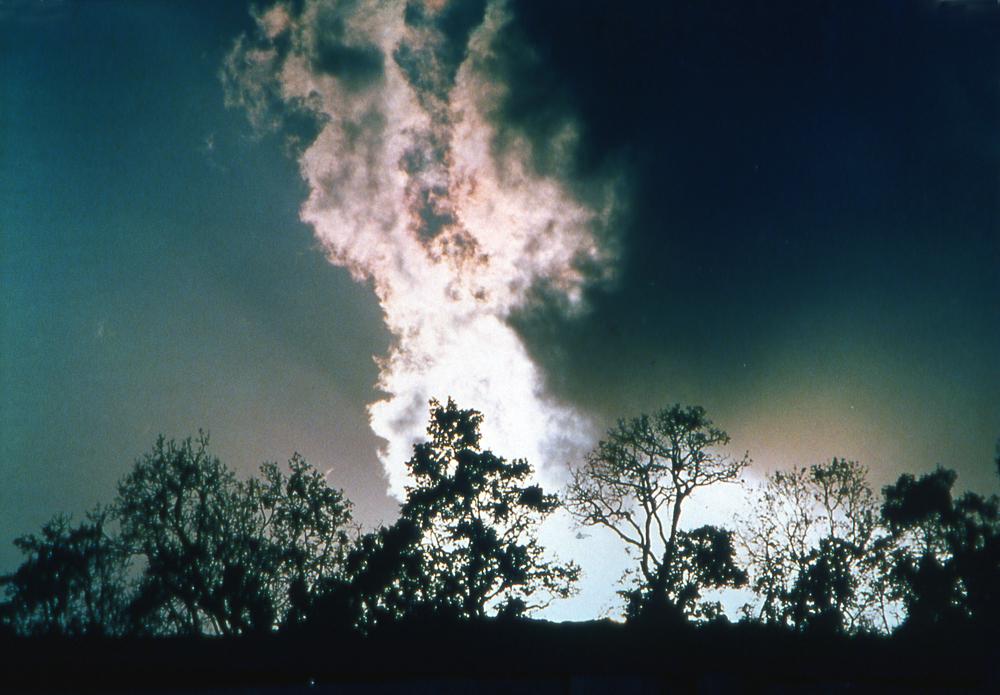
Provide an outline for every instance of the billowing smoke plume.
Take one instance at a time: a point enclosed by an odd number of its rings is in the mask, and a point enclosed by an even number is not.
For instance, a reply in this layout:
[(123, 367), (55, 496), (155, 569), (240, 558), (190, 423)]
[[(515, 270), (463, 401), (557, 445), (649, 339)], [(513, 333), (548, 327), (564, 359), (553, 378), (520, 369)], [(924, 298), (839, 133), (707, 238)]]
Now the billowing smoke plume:
[[(504, 455), (526, 457), (539, 468), (543, 481), (557, 482), (562, 464), (576, 457), (592, 433), (585, 418), (546, 396), (541, 376), (508, 319), (542, 295), (571, 312), (579, 309), (585, 284), (608, 273), (614, 261), (604, 241), (613, 203), (610, 187), (591, 186), (585, 203), (560, 176), (540, 174), (531, 164), (533, 154), (527, 140), (505, 131), (500, 138), (497, 123), (507, 91), (493, 46), (507, 19), (502, 2), (370, 0), (311, 1), (278, 4), (257, 15), (259, 36), (240, 39), (228, 58), (223, 75), (229, 103), (245, 107), (253, 123), (263, 129), (288, 126), (288, 114), (310, 114), (318, 125), (300, 146), (299, 165), (311, 193), (300, 211), (333, 262), (348, 268), (355, 278), (372, 283), (395, 341), (388, 355), (379, 359), (379, 389), (387, 395), (369, 407), (372, 429), (388, 442), (381, 455), (392, 493), (401, 495), (412, 444), (423, 437), (429, 399), (453, 397), (459, 405), (484, 411), (486, 443)], [(549, 148), (570, 160), (577, 135), (569, 119)]]

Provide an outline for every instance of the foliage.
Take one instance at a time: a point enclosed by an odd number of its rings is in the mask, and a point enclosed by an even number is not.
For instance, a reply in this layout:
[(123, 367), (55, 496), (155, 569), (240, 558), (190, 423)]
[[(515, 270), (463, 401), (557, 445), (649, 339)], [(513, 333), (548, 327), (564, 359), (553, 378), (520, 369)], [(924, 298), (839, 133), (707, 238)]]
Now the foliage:
[(125, 630), (125, 606), (127, 558), (119, 545), (107, 532), (108, 512), (98, 508), (87, 515), (85, 520), (74, 526), (66, 515), (57, 515), (42, 527), (40, 535), (26, 535), (15, 540), (15, 546), (28, 557), (13, 574), (0, 578), (0, 584), (5, 585), (7, 597), (4, 612), (15, 633), (31, 635), (43, 634), (80, 635), (121, 635)]
[[(635, 601), (664, 601), (693, 617), (699, 613), (692, 601), (692, 580), (711, 579), (713, 586), (721, 586), (719, 582), (739, 585), (743, 575), (719, 568), (731, 566), (731, 557), (724, 560), (715, 555), (694, 552), (695, 546), (709, 538), (714, 539), (716, 551), (727, 548), (719, 529), (702, 536), (680, 535), (679, 526), (683, 504), (697, 489), (718, 483), (736, 481), (749, 460), (748, 455), (736, 460), (713, 450), (729, 443), (729, 435), (714, 426), (703, 408), (675, 405), (653, 414), (620, 421), (589, 455), (584, 465), (575, 471), (565, 497), (566, 507), (581, 525), (606, 527), (615, 534), (638, 561), (637, 587), (626, 594), (632, 604), (629, 613), (636, 613)], [(697, 561), (711, 559), (710, 566), (696, 567)]]
[(430, 590), (424, 569), (421, 548), (422, 535), (418, 526), (410, 521), (402, 518), (390, 526), (382, 526), (360, 537), (346, 559), (344, 576), (328, 582), (312, 617), (325, 624), (347, 624), (366, 630), (378, 625), (433, 612), (434, 605), (424, 600)]
[[(307, 622), (324, 630), (372, 627), (405, 619), (447, 621), (522, 615), (572, 593), (580, 568), (551, 558), (537, 540), (538, 527), (558, 506), (559, 500), (532, 482), (532, 469), (524, 459), (508, 461), (481, 447), (481, 413), (460, 409), (450, 399), (445, 407), (432, 400), (427, 441), (416, 445), (408, 466), (412, 481), (396, 522), (351, 539), (351, 503), (297, 453), (285, 467), (265, 462), (258, 476), (241, 481), (209, 452), (207, 434), (177, 443), (160, 437), (120, 483), (114, 505), (91, 512), (80, 524), (58, 515), (33, 534), (14, 541), (26, 558), (16, 571), (0, 578), (6, 600), (0, 604), (0, 630), (23, 635), (239, 634), (291, 628)], [(905, 611), (907, 628), (927, 631), (951, 627), (996, 629), (1000, 616), (1000, 498), (970, 493), (954, 496), (955, 472), (941, 468), (922, 476), (903, 475), (876, 499), (862, 465), (845, 459), (769, 474), (753, 496), (753, 514), (741, 522), (738, 539), (746, 565), (739, 565), (734, 532), (717, 527), (679, 528), (683, 505), (700, 487), (736, 480), (749, 459), (731, 459), (715, 451), (730, 440), (699, 409), (676, 406), (618, 423), (572, 476), (565, 504), (581, 525), (604, 526), (619, 537), (637, 561), (624, 595), (629, 619), (713, 620), (723, 615), (720, 603), (704, 600), (703, 592), (749, 584), (758, 599), (744, 609), (749, 620), (801, 630), (891, 631)]]
[(254, 510), (254, 529), (269, 553), (270, 584), (268, 588), (273, 604), (273, 612), (283, 625), (301, 623), (311, 613), (323, 584), (340, 576), (350, 544), (347, 531), (351, 523), (351, 504), (340, 491), (330, 487), (321, 474), (297, 453), (288, 462), (288, 475), (284, 474), (275, 462), (262, 464), (260, 478), (252, 478), (241, 485), (240, 493)]
[(365, 537), (348, 562), (363, 609), (362, 621), (369, 624), (380, 620), (425, 615), (478, 619), (491, 613), (515, 616), (547, 605), (552, 599), (569, 596), (579, 571), (574, 564), (561, 564), (547, 556), (536, 535), (537, 526), (558, 507), (558, 499), (530, 482), (533, 468), (524, 460), (507, 461), (480, 446), (481, 413), (460, 409), (450, 399), (445, 407), (432, 400), (428, 433), (430, 440), (416, 445), (407, 465), (413, 479), (397, 523)]
[(162, 437), (120, 484), (116, 512), (120, 520), (122, 542), (144, 562), (133, 609), (137, 625), (153, 633), (230, 635), (269, 631), (286, 622), (300, 622), (309, 610), (320, 582), (336, 574), (349, 544), (344, 528), (350, 519), (350, 506), (339, 491), (328, 488), (322, 476), (297, 455), (291, 459), (287, 477), (273, 462), (261, 466), (262, 478), (240, 483), (220, 461), (208, 453), (208, 437), (202, 433), (195, 441), (166, 442)]
[(857, 462), (835, 459), (827, 463), (770, 473), (753, 497), (754, 515), (742, 521), (740, 535), (751, 578), (750, 586), (758, 596), (758, 605), (745, 608), (752, 616), (767, 623), (791, 625), (800, 628), (820, 625), (850, 631), (879, 628), (887, 632), (897, 619), (886, 579), (888, 540), (881, 527), (877, 501), (867, 481), (867, 470)]
[(1000, 440), (998, 440), (996, 444), (994, 462), (996, 469), (997, 475), (1000, 476)]
[(953, 471), (940, 468), (919, 478), (906, 474), (884, 489), (883, 515), (899, 545), (893, 557), (892, 576), (907, 608), (907, 625), (912, 628), (929, 628), (973, 620), (984, 625), (996, 625), (1000, 615), (1000, 601), (996, 589), (1000, 584), (1000, 500), (995, 496), (986, 497), (969, 492), (956, 499), (951, 494), (957, 476)]
[(623, 593), (628, 602), (627, 615), (632, 620), (649, 616), (652, 611), (662, 611), (657, 617), (667, 618), (684, 616), (705, 620), (713, 620), (723, 616), (722, 605), (717, 602), (701, 601), (702, 590), (744, 586), (747, 580), (746, 572), (736, 564), (733, 531), (707, 525), (690, 531), (678, 530), (673, 562), (662, 566), (661, 571), (668, 573), (664, 582), (668, 589), (666, 602), (662, 601), (663, 595), (658, 596), (653, 593), (656, 586), (643, 585)]
[(216, 458), (208, 453), (208, 437), (202, 433), (195, 441), (187, 439), (179, 444), (159, 437), (152, 451), (143, 457), (120, 483), (116, 511), (120, 521), (122, 541), (144, 561), (134, 608), (136, 620), (148, 630), (158, 633), (198, 634), (203, 633), (230, 635), (268, 627), (275, 620), (264, 581), (270, 559), (262, 540), (254, 536), (253, 510), (241, 496), (235, 476)]

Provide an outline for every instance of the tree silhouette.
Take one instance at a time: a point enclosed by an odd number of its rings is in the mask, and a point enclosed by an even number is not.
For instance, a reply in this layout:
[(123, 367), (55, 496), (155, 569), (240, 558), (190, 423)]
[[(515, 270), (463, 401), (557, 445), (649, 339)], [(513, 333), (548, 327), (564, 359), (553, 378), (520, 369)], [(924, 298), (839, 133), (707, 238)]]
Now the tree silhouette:
[(1000, 439), (998, 439), (995, 450), (994, 463), (995, 463), (997, 475), (1000, 476)]
[(767, 623), (788, 624), (800, 628), (820, 626), (851, 631), (876, 628), (887, 631), (897, 619), (886, 580), (888, 537), (881, 529), (878, 503), (867, 481), (867, 469), (856, 462), (833, 458), (831, 462), (770, 473), (752, 498), (753, 515), (743, 520), (740, 527), (741, 544), (748, 557), (752, 588), (759, 598), (758, 606), (748, 606), (746, 610)]
[(431, 591), (425, 572), (421, 546), (422, 534), (417, 525), (403, 517), (390, 526), (382, 526), (360, 537), (346, 559), (344, 576), (326, 583), (312, 614), (313, 621), (323, 626), (334, 624), (349, 624), (364, 631), (405, 618), (433, 615), (435, 606), (428, 597)]
[(108, 513), (102, 508), (89, 513), (83, 522), (74, 526), (68, 516), (58, 515), (43, 526), (40, 535), (26, 535), (15, 540), (15, 545), (28, 557), (15, 572), (0, 579), (8, 597), (2, 613), (15, 633), (29, 635), (48, 634), (79, 635), (122, 635), (126, 629), (125, 611), (127, 588), (127, 555), (116, 541), (107, 533)]
[[(747, 580), (747, 573), (736, 564), (733, 532), (728, 530), (706, 525), (690, 531), (677, 531), (676, 546), (673, 561), (668, 565), (663, 565), (659, 571), (665, 575), (664, 583), (670, 603), (667, 607), (667, 618), (671, 612), (692, 618), (710, 620), (720, 617), (723, 613), (721, 604), (717, 602), (701, 601), (702, 590), (744, 586)], [(660, 589), (658, 583), (643, 585), (622, 593), (628, 601), (627, 616), (631, 620), (644, 618), (653, 610), (662, 609), (653, 593)]]
[(271, 462), (261, 465), (261, 478), (252, 478), (241, 485), (240, 491), (255, 514), (250, 532), (257, 535), (269, 554), (270, 583), (268, 589), (273, 605), (273, 611), (282, 625), (292, 625), (303, 622), (311, 612), (324, 583), (341, 577), (350, 543), (347, 531), (351, 524), (351, 504), (340, 491), (330, 487), (323, 476), (297, 453), (288, 462), (288, 475), (284, 474), (276, 463)]
[(373, 624), (380, 620), (429, 615), (458, 618), (481, 618), (490, 614), (519, 615), (570, 594), (579, 570), (574, 564), (561, 564), (546, 555), (536, 536), (537, 526), (558, 507), (558, 499), (530, 482), (533, 468), (523, 459), (509, 461), (481, 448), (479, 427), (483, 416), (474, 410), (462, 410), (450, 399), (445, 407), (432, 400), (427, 442), (417, 444), (407, 465), (413, 480), (396, 523), (366, 536), (348, 562), (354, 589), (358, 592), (363, 624)]
[[(675, 405), (653, 414), (620, 421), (574, 473), (566, 494), (566, 507), (579, 523), (590, 526), (604, 526), (612, 531), (638, 561), (638, 587), (626, 594), (630, 602), (630, 615), (641, 611), (635, 601), (651, 607), (665, 601), (670, 609), (694, 616), (697, 612), (692, 601), (692, 581), (708, 581), (708, 586), (740, 583), (743, 575), (733, 570), (731, 557), (723, 560), (717, 552), (733, 549), (723, 530), (700, 530), (696, 536), (680, 533), (679, 524), (684, 503), (697, 489), (719, 483), (736, 481), (749, 460), (747, 455), (735, 460), (712, 450), (729, 443), (729, 435), (714, 426), (703, 408)], [(694, 552), (707, 542), (713, 552)], [(701, 560), (710, 561), (707, 566), (697, 567)]]
[(159, 633), (199, 634), (203, 633), (228, 635), (269, 627), (275, 618), (269, 601), (265, 578), (272, 558), (259, 537), (254, 537), (253, 509), (241, 498), (234, 474), (208, 452), (208, 437), (203, 433), (195, 440), (187, 439), (179, 443), (158, 438), (152, 451), (139, 460), (132, 471), (120, 482), (116, 507), (123, 542), (144, 561), (134, 608), (136, 621), (147, 630)]
[[(460, 409), (450, 398), (446, 406), (432, 400), (427, 441), (416, 445), (407, 465), (412, 478), (397, 522), (351, 540), (351, 503), (297, 453), (285, 467), (265, 462), (258, 476), (241, 481), (209, 452), (207, 434), (177, 442), (161, 437), (119, 484), (117, 500), (75, 524), (62, 515), (14, 542), (26, 558), (15, 572), (0, 578), (6, 599), (0, 606), (2, 629), (21, 635), (239, 635), (294, 627), (309, 622), (326, 630), (355, 626), (364, 630), (402, 620), (462, 620), (521, 615), (571, 594), (580, 569), (548, 556), (536, 537), (539, 525), (558, 507), (559, 500), (531, 482), (532, 469), (524, 459), (508, 461), (481, 447), (481, 413)], [(1000, 497), (968, 493), (954, 497), (955, 472), (941, 468), (919, 478), (906, 474), (884, 489), (881, 508), (869, 486), (865, 467), (844, 459), (770, 474), (754, 496), (755, 515), (742, 523), (739, 538), (750, 565), (738, 566), (733, 532), (714, 526), (680, 529), (683, 504), (699, 487), (735, 480), (749, 458), (731, 459), (714, 450), (730, 440), (697, 408), (674, 407), (617, 424), (574, 474), (566, 496), (567, 507), (581, 524), (608, 527), (637, 559), (633, 585), (623, 591), (629, 620), (667, 617), (711, 620), (723, 614), (720, 604), (703, 599), (705, 590), (742, 586), (748, 579), (759, 600), (745, 611), (757, 620), (802, 629), (818, 627), (856, 632), (874, 628), (889, 631), (902, 604), (909, 629), (1000, 625)]]
[(893, 577), (907, 609), (907, 626), (926, 630), (941, 625), (964, 623), (970, 620), (994, 627), (1000, 619), (1000, 599), (996, 589), (1000, 584), (1000, 500), (995, 496), (986, 497), (969, 492), (954, 500), (951, 492), (957, 477), (954, 471), (940, 468), (919, 478), (906, 474), (884, 489), (883, 515), (899, 545), (894, 555)]
[(157, 633), (234, 635), (272, 630), (282, 624), (301, 622), (315, 599), (318, 586), (340, 570), (349, 541), (343, 529), (350, 520), (350, 506), (341, 493), (328, 487), (322, 476), (297, 455), (291, 459), (287, 477), (272, 463), (262, 465), (262, 478), (241, 482), (216, 458), (208, 453), (208, 435), (201, 434), (194, 442), (190, 438), (178, 444), (160, 437), (153, 448), (120, 484), (116, 510), (120, 523), (122, 542), (141, 559), (142, 572), (133, 608), (138, 627)]

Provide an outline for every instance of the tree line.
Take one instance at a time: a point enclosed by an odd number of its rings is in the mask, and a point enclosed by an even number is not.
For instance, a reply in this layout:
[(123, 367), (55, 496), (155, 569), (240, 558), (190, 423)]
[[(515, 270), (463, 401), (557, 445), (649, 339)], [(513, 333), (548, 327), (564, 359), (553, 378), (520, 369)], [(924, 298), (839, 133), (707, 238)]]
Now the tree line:
[[(739, 482), (751, 460), (724, 454), (729, 438), (700, 407), (672, 406), (650, 415), (620, 420), (574, 472), (561, 496), (535, 485), (528, 461), (503, 459), (480, 445), (481, 413), (448, 403), (431, 402), (428, 440), (416, 445), (407, 465), (411, 479), (396, 522), (365, 532), (353, 522), (351, 502), (297, 453), (285, 466), (265, 462), (256, 476), (241, 481), (210, 451), (207, 434), (177, 442), (161, 437), (118, 484), (116, 499), (77, 522), (59, 514), (35, 533), (15, 540), (25, 559), (16, 571), (0, 578), (6, 599), (0, 604), (0, 629), (18, 635), (240, 635), (316, 628), (367, 631), (402, 621), (444, 621), (523, 617), (573, 593), (581, 569), (545, 550), (536, 536), (541, 523), (562, 505), (581, 526), (602, 527), (624, 545), (632, 562), (619, 590), (626, 621), (670, 623), (728, 621), (717, 592), (738, 589), (747, 597), (739, 620), (799, 630), (854, 634), (997, 625), (1000, 612), (1000, 498), (954, 491), (956, 473), (943, 467), (921, 477), (905, 474), (876, 494), (861, 464), (841, 459), (769, 474), (749, 491), (751, 511), (735, 519), (733, 527), (682, 525), (684, 507), (701, 488)], [(1000, 475), (1000, 447), (995, 462)]]

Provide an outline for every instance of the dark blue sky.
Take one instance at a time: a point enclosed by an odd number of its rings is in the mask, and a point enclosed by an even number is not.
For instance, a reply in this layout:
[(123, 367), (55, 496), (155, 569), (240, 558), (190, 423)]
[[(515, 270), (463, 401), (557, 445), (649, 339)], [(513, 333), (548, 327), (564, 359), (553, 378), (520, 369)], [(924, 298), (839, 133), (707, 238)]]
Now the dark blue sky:
[[(621, 283), (593, 294), (594, 311), (586, 321), (563, 325), (547, 314), (526, 321), (538, 354), (569, 398), (611, 414), (624, 403), (647, 410), (663, 398), (664, 385), (674, 398), (704, 403), (764, 467), (837, 454), (860, 458), (883, 480), (901, 467), (923, 469), (937, 462), (960, 468), (968, 484), (995, 486), (989, 462), (1000, 427), (1000, 79), (999, 10), (988, 3), (882, 2), (656, 3), (624, 11), (605, 3), (523, 3), (511, 37), (540, 47), (541, 58), (519, 61), (508, 122), (544, 140), (559, 109), (580, 112), (586, 131), (579, 162), (585, 171), (626, 162), (633, 193)], [(538, 91), (546, 91), (552, 112), (529, 108)]]
[[(559, 120), (570, 113), (581, 128), (573, 179), (583, 192), (589, 179), (614, 171), (625, 183), (618, 279), (590, 290), (591, 313), (570, 319), (538, 307), (517, 317), (517, 326), (554, 392), (601, 423), (676, 401), (702, 404), (762, 468), (813, 463), (837, 455), (867, 462), (878, 485), (904, 470), (924, 471), (939, 463), (959, 469), (964, 484), (995, 488), (990, 462), (1000, 425), (1000, 81), (998, 12), (983, 3), (722, 3), (540, 3), (514, 2), (506, 59), (496, 67), (510, 87), (499, 125), (533, 139), (539, 171)], [(36, 529), (56, 511), (78, 512), (112, 497), (115, 482), (160, 433), (180, 438), (206, 427), (223, 459), (243, 473), (298, 450), (345, 488), (366, 524), (393, 515), (364, 409), (376, 396), (373, 356), (386, 353), (390, 340), (371, 289), (327, 262), (297, 214), (307, 192), (280, 136), (255, 137), (243, 112), (225, 109), (219, 71), (236, 37), (254, 26), (242, 3), (127, 2), (32, 3), (0, 3), (0, 466), (0, 571), (18, 559), (8, 539)]]

